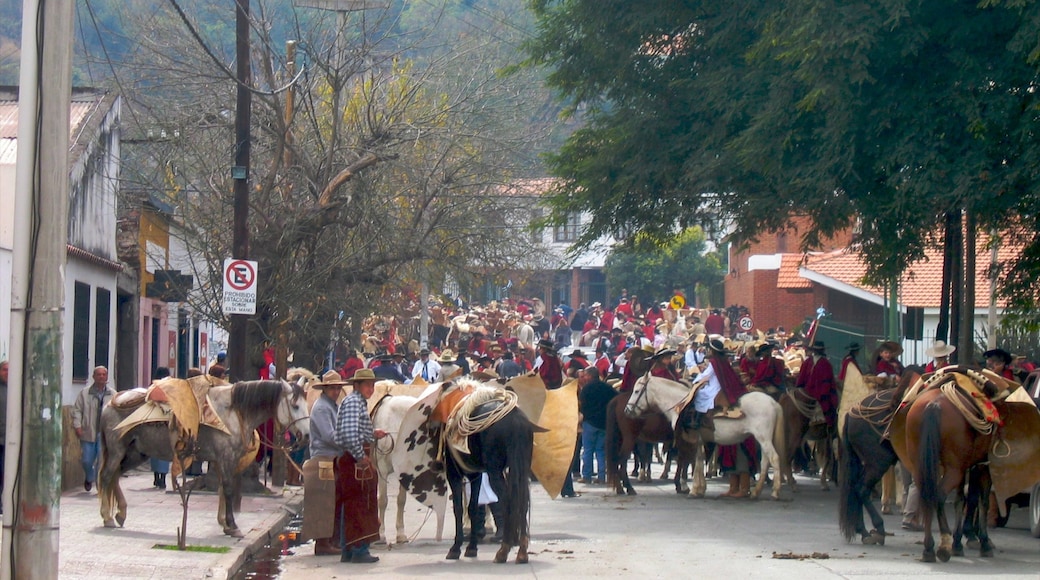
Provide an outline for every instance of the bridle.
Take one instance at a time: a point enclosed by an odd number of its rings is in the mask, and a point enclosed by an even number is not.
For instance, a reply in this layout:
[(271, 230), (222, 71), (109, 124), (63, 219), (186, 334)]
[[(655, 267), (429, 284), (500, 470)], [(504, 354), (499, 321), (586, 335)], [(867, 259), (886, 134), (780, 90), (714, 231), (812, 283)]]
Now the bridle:
[(626, 406), (626, 413), (630, 416), (636, 416), (637, 412), (641, 412), (637, 407), (640, 401), (647, 395), (649, 378), (650, 377), (649, 373), (643, 375), (637, 382), (636, 386), (642, 386), (642, 389), (633, 389), (633, 394)]

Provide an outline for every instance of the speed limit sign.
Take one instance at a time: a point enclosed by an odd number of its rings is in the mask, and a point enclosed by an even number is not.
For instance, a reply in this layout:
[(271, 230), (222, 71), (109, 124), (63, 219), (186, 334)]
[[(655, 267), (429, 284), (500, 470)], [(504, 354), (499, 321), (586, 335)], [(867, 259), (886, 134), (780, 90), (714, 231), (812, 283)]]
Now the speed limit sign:
[(742, 316), (738, 321), (738, 325), (741, 330), (745, 331), (749, 331), (754, 328), (754, 324), (753, 319), (749, 316)]

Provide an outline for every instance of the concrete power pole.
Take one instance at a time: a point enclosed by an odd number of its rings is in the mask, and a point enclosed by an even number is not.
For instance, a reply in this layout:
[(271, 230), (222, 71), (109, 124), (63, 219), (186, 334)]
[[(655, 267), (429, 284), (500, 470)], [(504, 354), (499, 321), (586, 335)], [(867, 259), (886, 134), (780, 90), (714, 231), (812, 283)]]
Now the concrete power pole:
[[(237, 93), (235, 127), (236, 151), (232, 175), (234, 182), (233, 221), (233, 259), (246, 260), (249, 256), (248, 216), (249, 206), (250, 132), (251, 114), (251, 82), (249, 22), (250, 0), (236, 0), (236, 61)], [(231, 381), (256, 379), (255, 372), (246, 376), (248, 351), (247, 314), (232, 314), (228, 350), (230, 365)]]
[(12, 277), (12, 357), (10, 361), (9, 416), (8, 431), (17, 430), (16, 447), (8, 446), (8, 464), (16, 464), (16, 473), (5, 469), (6, 489), (11, 489), (11, 503), (4, 512), (3, 562), (1, 578), (29, 579), (57, 579), (62, 463), (62, 328), (64, 309), (64, 268), (66, 257), (69, 182), (68, 159), (70, 127), (72, 24), (74, 3), (24, 0), (20, 71), (18, 157), (16, 163), (15, 240)]

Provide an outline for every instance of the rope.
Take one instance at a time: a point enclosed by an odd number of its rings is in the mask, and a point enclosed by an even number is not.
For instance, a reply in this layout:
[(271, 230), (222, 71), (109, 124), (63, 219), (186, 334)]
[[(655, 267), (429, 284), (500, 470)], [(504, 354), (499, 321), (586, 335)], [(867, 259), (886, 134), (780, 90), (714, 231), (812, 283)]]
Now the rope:
[[(395, 448), (395, 441), (392, 434), (386, 432), (386, 436), (381, 440), (375, 440), (375, 452), (381, 455), (388, 455), (392, 453)], [(384, 451), (380, 446), (380, 441), (384, 440), (389, 439), (389, 448)]]
[(944, 383), (939, 387), (941, 391), (946, 397), (961, 413), (970, 426), (983, 435), (987, 435), (993, 432), (994, 425), (988, 422), (980, 416), (974, 403), (970, 401), (965, 404), (964, 396), (959, 389), (955, 381), (949, 381)]
[(517, 396), (515, 392), (511, 391), (497, 391), (504, 403), (484, 414), (470, 417), (461, 412), (457, 422), (457, 430), (459, 437), (465, 437), (480, 432), (504, 417), (517, 406)]
[(860, 419), (867, 423), (880, 439), (884, 437), (884, 432), (895, 413), (896, 409), (891, 407), (891, 401), (894, 391), (888, 390), (879, 392), (875, 396), (875, 400), (876, 406), (865, 407), (861, 404), (856, 405), (849, 409), (848, 417)]

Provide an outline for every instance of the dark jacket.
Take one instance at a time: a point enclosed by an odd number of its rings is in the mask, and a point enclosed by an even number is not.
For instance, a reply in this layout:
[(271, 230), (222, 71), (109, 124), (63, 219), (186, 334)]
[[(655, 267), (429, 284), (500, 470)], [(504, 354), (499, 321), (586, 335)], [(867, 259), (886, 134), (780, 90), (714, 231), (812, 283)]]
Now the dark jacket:
[(618, 394), (609, 384), (602, 381), (595, 381), (583, 386), (579, 394), (579, 409), (583, 416), (583, 421), (599, 429), (605, 429), (606, 416), (608, 403)]

